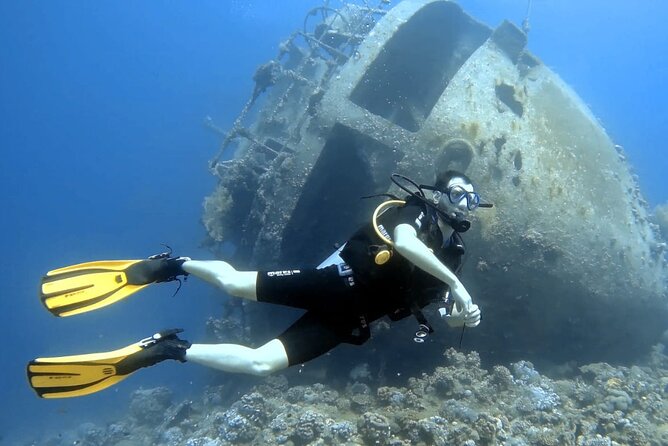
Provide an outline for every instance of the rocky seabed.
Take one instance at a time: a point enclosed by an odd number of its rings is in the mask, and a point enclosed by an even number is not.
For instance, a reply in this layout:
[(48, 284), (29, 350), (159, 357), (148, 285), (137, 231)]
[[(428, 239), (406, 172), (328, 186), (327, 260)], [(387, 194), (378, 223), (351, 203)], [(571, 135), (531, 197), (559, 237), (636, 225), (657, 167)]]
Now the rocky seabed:
[(405, 387), (374, 386), (370, 375), (358, 372), (343, 388), (333, 388), (325, 384), (290, 386), (285, 376), (268, 377), (231, 405), (222, 404), (223, 387), (209, 387), (199, 401), (174, 401), (169, 388), (138, 389), (133, 394), (127, 417), (105, 426), (84, 424), (72, 432), (27, 444), (98, 446), (161, 445), (170, 446), (279, 445), (293, 446), (320, 445), (456, 445), (557, 446), (668, 445), (668, 411), (662, 401), (668, 389), (668, 360), (664, 346), (658, 343), (643, 366), (623, 367), (600, 363), (586, 365), (570, 371), (569, 379), (551, 379), (541, 374), (527, 361), (483, 369), (477, 352), (463, 353), (450, 349), (444, 352), (443, 365), (417, 378), (409, 378)]

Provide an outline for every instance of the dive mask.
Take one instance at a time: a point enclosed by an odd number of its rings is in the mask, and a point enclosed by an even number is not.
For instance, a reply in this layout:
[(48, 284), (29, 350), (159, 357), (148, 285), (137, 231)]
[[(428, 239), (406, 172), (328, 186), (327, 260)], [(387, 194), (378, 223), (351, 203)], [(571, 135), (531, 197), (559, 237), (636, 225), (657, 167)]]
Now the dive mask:
[[(470, 228), (471, 223), (466, 217), (468, 212), (478, 208), (490, 208), (494, 206), (490, 203), (481, 203), (479, 195), (475, 192), (466, 190), (461, 184), (454, 184), (445, 191), (442, 191), (433, 186), (423, 185), (419, 185), (407, 177), (397, 173), (391, 175), (391, 180), (400, 188), (421, 201), (436, 211), (440, 218), (457, 232), (465, 232)], [(432, 191), (432, 200), (426, 198), (424, 190)], [(409, 183), (415, 187), (418, 191), (412, 191), (402, 182)]]
[(468, 211), (476, 210), (480, 205), (480, 196), (475, 192), (470, 192), (460, 185), (452, 185), (447, 191), (443, 192), (439, 190), (434, 190), (432, 198), (434, 202), (440, 209), (445, 210), (448, 208), (447, 203), (444, 201), (447, 200), (456, 207), (463, 207), (462, 201), (466, 199), (466, 207)]
[(466, 218), (468, 212), (476, 209), (480, 207), (492, 207), (492, 204), (481, 203), (479, 194), (466, 190), (462, 185), (456, 184), (443, 191), (435, 188), (435, 187), (420, 185), (421, 188), (433, 191), (432, 203), (442, 219), (457, 232), (461, 233), (467, 231), (471, 225), (471, 221)]

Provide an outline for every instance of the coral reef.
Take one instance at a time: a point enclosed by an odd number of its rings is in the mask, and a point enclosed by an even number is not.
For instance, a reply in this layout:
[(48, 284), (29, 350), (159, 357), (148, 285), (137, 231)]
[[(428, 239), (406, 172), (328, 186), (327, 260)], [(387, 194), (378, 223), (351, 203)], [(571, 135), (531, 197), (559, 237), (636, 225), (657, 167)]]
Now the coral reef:
[[(463, 353), (448, 348), (441, 365), (432, 371), (407, 380), (405, 387), (376, 386), (367, 366), (362, 364), (354, 368), (349, 382), (337, 388), (320, 383), (290, 386), (283, 375), (268, 377), (227, 407), (219, 396), (225, 386), (209, 387), (199, 402), (184, 401), (173, 404), (171, 392), (165, 388), (141, 389), (133, 393), (126, 419), (103, 427), (88, 423), (57, 438), (42, 439), (32, 444), (118, 446), (145, 444), (172, 446), (213, 446), (257, 444), (298, 446), (313, 445), (536, 445), (541, 446), (564, 445), (590, 446), (639, 445), (656, 446), (668, 444), (668, 409), (662, 401), (668, 389), (668, 360), (664, 346), (659, 343), (652, 351), (644, 366), (618, 367), (603, 363), (590, 364), (571, 370), (575, 374), (567, 379), (551, 379), (540, 373), (527, 361), (482, 368), (477, 352)], [(365, 378), (366, 384), (352, 378)]]

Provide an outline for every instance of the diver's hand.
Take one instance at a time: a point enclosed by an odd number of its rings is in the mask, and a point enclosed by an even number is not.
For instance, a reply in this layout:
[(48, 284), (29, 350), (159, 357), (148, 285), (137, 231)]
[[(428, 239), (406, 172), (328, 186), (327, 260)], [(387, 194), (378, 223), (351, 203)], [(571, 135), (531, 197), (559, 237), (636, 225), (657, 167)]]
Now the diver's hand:
[(471, 296), (461, 282), (457, 281), (450, 289), (451, 294), (455, 301), (457, 307), (460, 312), (462, 308), (463, 309), (467, 309), (474, 304)]
[(478, 306), (474, 304), (469, 305), (467, 309), (463, 310), (458, 304), (454, 304), (451, 314), (447, 314), (443, 316), (447, 324), (451, 327), (460, 327), (465, 325), (470, 328), (478, 326), (481, 320), (481, 312)]

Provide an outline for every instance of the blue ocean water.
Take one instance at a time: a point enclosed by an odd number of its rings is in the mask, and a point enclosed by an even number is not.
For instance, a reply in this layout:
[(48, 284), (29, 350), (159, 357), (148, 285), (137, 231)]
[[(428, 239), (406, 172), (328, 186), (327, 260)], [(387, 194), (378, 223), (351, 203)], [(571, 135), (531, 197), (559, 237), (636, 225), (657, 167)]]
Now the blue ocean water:
[[(163, 284), (99, 313), (59, 320), (44, 311), (36, 296), (39, 277), (51, 268), (99, 258), (140, 258), (163, 250), (160, 243), (168, 243), (182, 255), (210, 257), (199, 245), (205, 234), (199, 222), (202, 199), (215, 185), (205, 166), (217, 149), (219, 138), (201, 125), (207, 115), (223, 128), (229, 127), (253, 88), (252, 76), (257, 66), (275, 56), (279, 42), (302, 25), (306, 10), (321, 3), (315, 0), (167, 2), (4, 1), (0, 2), (0, 134), (3, 210), (0, 216), (3, 278), (0, 293), (4, 355), (0, 399), (3, 403), (0, 433), (8, 442), (39, 429), (72, 428), (82, 421), (112, 418), (126, 407), (129, 393), (140, 385), (164, 384), (181, 393), (197, 392), (209, 375), (194, 365), (165, 364), (138, 374), (115, 388), (83, 399), (47, 401), (37, 399), (25, 382), (25, 363), (36, 356), (62, 355), (119, 348), (164, 327), (184, 326), (191, 340), (203, 335), (203, 321), (220, 310), (220, 299), (207, 287), (193, 280), (173, 299), (173, 285)], [(530, 18), (529, 48), (568, 82), (589, 105), (616, 142), (624, 146), (640, 178), (640, 184), (651, 205), (668, 202), (668, 188), (663, 177), (668, 168), (663, 132), (668, 123), (666, 78), (668, 33), (663, 22), (668, 12), (668, 4), (659, 0), (639, 2), (565, 0), (561, 2), (534, 0)], [(526, 0), (463, 0), (459, 3), (472, 15), (493, 27), (505, 18), (521, 24), (526, 11)]]

